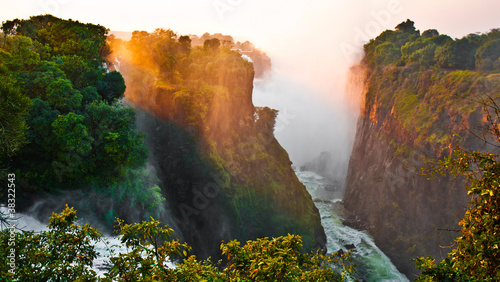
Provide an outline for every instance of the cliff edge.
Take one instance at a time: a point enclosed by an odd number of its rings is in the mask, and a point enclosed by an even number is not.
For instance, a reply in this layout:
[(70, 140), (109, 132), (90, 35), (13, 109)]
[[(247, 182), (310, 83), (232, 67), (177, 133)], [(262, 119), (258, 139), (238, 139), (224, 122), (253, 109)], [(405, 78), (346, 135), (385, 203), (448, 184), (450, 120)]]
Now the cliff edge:
[(365, 56), (360, 66), (366, 70), (364, 76), (364, 100), (349, 164), (344, 202), (345, 206), (352, 214), (346, 223), (368, 230), (374, 237), (377, 244), (391, 259), (396, 266), (411, 279), (419, 273), (411, 259), (431, 255), (438, 260), (446, 257), (458, 233), (458, 224), (467, 206), (467, 195), (464, 180), (440, 175), (430, 176), (422, 173), (421, 168), (433, 160), (439, 160), (451, 155), (456, 145), (469, 149), (492, 149), (475, 137), (481, 135), (481, 127), (487, 122), (480, 101), (488, 97), (495, 97), (500, 89), (500, 78), (490, 66), (485, 67), (485, 49), (491, 48), (491, 42), (497, 42), (498, 30), (484, 35), (472, 35), (454, 40), (431, 29), (422, 33), (415, 29), (409, 20), (397, 26), (395, 31), (387, 30), (365, 46)]
[(147, 133), (146, 141), (152, 153), (149, 161), (156, 170), (169, 212), (165, 222), (174, 221), (174, 227), (201, 257), (218, 258), (220, 242), (235, 239), (242, 241), (264, 237), (275, 237), (290, 233), (302, 235), (305, 250), (325, 249), (326, 238), (320, 219), (319, 213), (305, 187), (295, 175), (288, 155), (275, 138), (273, 133), (277, 111), (266, 107), (254, 107), (252, 100), (254, 71), (252, 63), (243, 58), (241, 54), (220, 43), (218, 39), (209, 39), (201, 46), (192, 47), (188, 37), (178, 37), (169, 30), (158, 30), (153, 33), (134, 32), (130, 41), (126, 42), (117, 41), (112, 43), (115, 51), (110, 60), (123, 76), (127, 85), (125, 96), (128, 102), (136, 107), (139, 113), (137, 129)]

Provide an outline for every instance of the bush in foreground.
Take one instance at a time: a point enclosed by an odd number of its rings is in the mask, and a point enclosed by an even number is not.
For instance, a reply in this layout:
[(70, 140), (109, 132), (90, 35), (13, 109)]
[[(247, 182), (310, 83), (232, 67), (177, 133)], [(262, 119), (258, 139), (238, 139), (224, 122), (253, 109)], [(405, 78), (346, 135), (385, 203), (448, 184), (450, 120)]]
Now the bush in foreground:
[[(102, 234), (86, 224), (82, 226), (76, 224), (76, 210), (68, 207), (59, 214), (53, 212), (47, 230), (37, 234), (32, 231), (20, 231), (15, 234), (15, 245), (9, 245), (11, 234), (10, 228), (0, 231), (0, 255), (3, 259), (0, 269), (0, 275), (7, 281), (225, 281), (347, 281), (354, 270), (348, 255), (343, 253), (324, 255), (318, 252), (305, 254), (300, 252), (302, 245), (301, 237), (297, 235), (289, 235), (271, 239), (265, 238), (249, 241), (243, 246), (236, 240), (221, 244), (222, 253), (227, 257), (227, 262), (223, 265), (222, 260), (215, 264), (209, 260), (198, 261), (195, 256), (189, 256), (190, 247), (186, 244), (181, 244), (178, 239), (172, 239), (172, 230), (167, 226), (161, 227), (159, 221), (154, 219), (133, 224), (126, 224), (121, 220), (117, 220), (122, 242), (131, 251), (110, 258), (110, 269), (100, 278), (92, 268), (93, 262), (99, 255), (95, 249), (94, 242), (102, 239)], [(15, 271), (10, 271), (9, 258), (11, 248), (15, 248)], [(174, 260), (176, 265), (172, 267)]]

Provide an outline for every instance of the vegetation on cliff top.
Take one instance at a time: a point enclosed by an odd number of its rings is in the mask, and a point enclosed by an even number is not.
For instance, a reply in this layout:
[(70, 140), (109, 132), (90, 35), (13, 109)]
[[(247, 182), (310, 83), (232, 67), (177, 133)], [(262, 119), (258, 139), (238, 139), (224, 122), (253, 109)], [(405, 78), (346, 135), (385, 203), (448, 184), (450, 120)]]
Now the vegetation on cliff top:
[(371, 87), (367, 91), (364, 114), (376, 122), (382, 122), (384, 131), (388, 132), (398, 130), (405, 133), (399, 134), (400, 142), (408, 146), (419, 148), (424, 151), (430, 146), (449, 154), (449, 149), (467, 136), (461, 128), (464, 125), (471, 128), (480, 124), (480, 120), (471, 118), (472, 114), (481, 114), (480, 104), (476, 102), (487, 97), (496, 97), (500, 91), (500, 78), (497, 74), (500, 69), (500, 46), (496, 43), (500, 38), (500, 29), (494, 29), (486, 34), (471, 34), (455, 41), (446, 35), (441, 35), (435, 30), (426, 30), (421, 34), (416, 30), (412, 21), (408, 20), (396, 26), (396, 30), (387, 30), (364, 46), (365, 52), (363, 64), (369, 67), (367, 86)]

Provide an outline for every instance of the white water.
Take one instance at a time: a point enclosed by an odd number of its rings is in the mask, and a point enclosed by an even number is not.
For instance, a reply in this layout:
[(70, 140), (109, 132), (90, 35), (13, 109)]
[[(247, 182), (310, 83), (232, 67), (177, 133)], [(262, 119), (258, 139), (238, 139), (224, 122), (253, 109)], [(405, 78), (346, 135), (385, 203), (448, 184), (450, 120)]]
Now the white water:
[[(99, 255), (95, 260), (92, 268), (100, 277), (104, 277), (104, 273), (110, 268), (110, 262), (109, 258), (113, 256), (117, 256), (121, 253), (127, 253), (131, 251), (126, 246), (121, 243), (120, 237), (103, 236), (100, 240), (92, 242)], [(16, 213), (15, 219), (17, 219), (10, 224), (15, 224), (19, 233), (20, 230), (27, 231), (33, 231), (37, 233), (49, 230), (46, 225), (35, 218), (29, 215), (21, 213)], [(0, 211), (3, 215), (7, 215), (8, 211), (7, 207), (1, 206)], [(1, 225), (1, 229), (7, 228), (9, 226)], [(172, 263), (167, 265), (173, 265)]]
[(325, 190), (326, 185), (324, 178), (313, 172), (296, 170), (296, 173), (299, 179), (306, 187), (308, 191), (315, 200), (315, 205), (319, 210), (321, 217), (321, 221), (327, 236), (327, 244), (328, 252), (332, 253), (341, 249), (345, 251), (351, 250), (353, 262), (356, 266), (357, 273), (356, 278), (368, 281), (409, 281), (404, 275), (399, 272), (389, 259), (375, 244), (372, 237), (367, 233), (363, 231), (359, 231), (342, 224), (343, 219), (335, 211), (335, 207), (340, 205), (341, 199), (333, 197), (328, 197), (328, 195), (336, 195)]

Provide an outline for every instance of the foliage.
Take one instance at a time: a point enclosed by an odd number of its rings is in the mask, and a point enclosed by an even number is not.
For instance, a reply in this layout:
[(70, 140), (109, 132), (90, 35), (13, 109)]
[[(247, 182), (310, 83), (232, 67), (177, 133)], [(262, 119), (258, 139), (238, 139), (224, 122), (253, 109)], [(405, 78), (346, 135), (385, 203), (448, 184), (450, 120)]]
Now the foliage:
[(9, 272), (8, 255), (12, 246), (8, 245), (10, 234), (9, 228), (0, 232), (0, 252), (4, 261), (0, 267), (0, 273), (6, 281), (164, 281), (351, 281), (353, 270), (348, 253), (336, 253), (328, 256), (320, 253), (301, 253), (302, 241), (300, 236), (290, 235), (271, 239), (265, 238), (249, 241), (243, 246), (236, 240), (221, 244), (221, 250), (228, 260), (224, 265), (221, 260), (215, 264), (209, 260), (199, 261), (192, 255), (188, 255), (191, 249), (188, 245), (172, 238), (173, 230), (167, 226), (161, 226), (159, 221), (154, 219), (132, 224), (126, 224), (121, 220), (117, 220), (121, 241), (128, 249), (128, 253), (121, 253), (110, 258), (110, 268), (104, 273), (104, 277), (98, 277), (92, 268), (94, 259), (98, 256), (93, 243), (101, 239), (101, 233), (86, 224), (82, 226), (76, 224), (76, 211), (72, 208), (66, 207), (61, 214), (52, 214), (47, 230), (37, 234), (32, 231), (23, 231), (15, 233), (16, 266), (15, 273)]
[(125, 83), (123, 78), (119, 72), (113, 71), (105, 74), (102, 80), (98, 81), (97, 86), (97, 90), (101, 97), (105, 100), (110, 104), (116, 99), (122, 99), (125, 91)]
[(348, 263), (349, 259), (347, 254), (341, 253), (337, 253), (327, 256), (318, 252), (307, 254), (299, 253), (302, 246), (302, 241), (300, 236), (287, 234), (289, 235), (271, 239), (265, 238), (249, 241), (242, 248), (239, 242), (235, 240), (221, 246), (222, 253), (227, 256), (229, 262), (227, 266), (224, 270), (233, 282), (239, 278), (252, 281), (347, 281), (348, 277), (353, 273), (353, 266)]
[[(92, 243), (101, 237), (101, 233), (86, 224), (82, 226), (76, 224), (76, 210), (67, 207), (61, 214), (54, 213), (49, 219), (48, 229), (37, 234), (32, 231), (21, 231), (15, 233), (15, 245), (9, 245), (11, 229), (5, 229), (0, 232), (0, 253), (3, 261), (0, 267), (0, 275), (7, 281), (88, 281), (96, 277), (96, 272), (88, 268), (93, 266), (93, 261), (98, 255)], [(8, 256), (11, 252), (11, 248), (15, 248), (15, 273), (10, 272), (9, 260)]]
[[(28, 128), (25, 118), (27, 114), (31, 101), (28, 97), (20, 93), (19, 89), (14, 86), (15, 82), (11, 77), (0, 75), (0, 156), (2, 156), (10, 157), (24, 145), (26, 144), (26, 131)], [(0, 165), (2, 161), (1, 157), (0, 158)]]
[[(471, 197), (468, 208), (459, 224), (461, 225), (460, 235), (456, 240), (456, 248), (449, 253), (451, 259), (447, 259), (436, 265), (432, 257), (426, 258), (420, 258), (416, 260), (416, 266), (423, 271), (418, 281), (474, 281), (478, 280), (487, 281), (498, 281), (500, 277), (500, 254), (499, 250), (500, 226), (500, 181), (498, 175), (500, 175), (500, 155), (492, 153), (476, 151), (470, 152), (458, 147), (452, 156), (439, 163), (438, 171), (448, 172), (454, 175), (464, 176), (469, 182), (466, 190)], [(498, 127), (500, 120), (500, 108), (491, 97), (487, 103), (483, 101), (484, 109), (488, 122), (482, 140), (486, 142), (495, 142), (497, 149), (500, 138), (500, 131)]]
[(376, 39), (372, 40), (364, 46), (365, 53), (364, 62), (373, 67), (380, 67), (390, 65), (394, 65), (398, 66), (416, 64), (422, 65), (426, 68), (431, 67), (450, 69), (494, 71), (500, 70), (499, 51), (499, 44), (498, 30), (494, 29), (486, 34), (470, 34), (460, 39), (452, 39), (446, 35), (440, 35), (438, 31), (434, 29), (426, 30), (421, 34), (414, 26), (414, 21), (408, 20), (397, 25), (394, 31), (388, 30), (381, 33)]
[(483, 70), (487, 71), (496, 70), (500, 69), (500, 39), (495, 39), (489, 41), (485, 44), (478, 48), (475, 56), (475, 60), (476, 66), (479, 70)]
[(278, 112), (277, 110), (268, 108), (269, 107), (257, 107), (256, 110), (256, 126), (260, 129), (260, 133), (264, 134), (268, 136), (272, 136), (274, 131), (276, 119)]
[(478, 45), (469, 38), (465, 37), (454, 41), (448, 41), (436, 51), (436, 57), (435, 55), (437, 66), (442, 68), (453, 69), (474, 69), (474, 55), (478, 47)]
[(2, 141), (1, 160), (9, 159), (8, 163), (1, 163), (3, 170), (8, 165), (11, 170), (23, 174), (24, 185), (34, 187), (36, 191), (47, 191), (83, 187), (89, 184), (113, 184), (129, 169), (134, 169), (144, 165), (147, 158), (147, 152), (143, 135), (136, 132), (134, 112), (120, 105), (115, 101), (122, 97), (125, 90), (124, 78), (117, 72), (107, 70), (104, 63), (110, 50), (106, 43), (107, 30), (100, 25), (83, 24), (76, 21), (59, 19), (49, 15), (32, 17), (26, 20), (5, 21), (2, 26), (6, 41), (0, 48), (0, 75), (2, 79), (0, 83), (2, 105), (10, 105), (9, 109), (2, 112), (2, 136), (9, 138), (9, 142)]
[(205, 50), (211, 50), (213, 51), (218, 49), (220, 45), (220, 43), (219, 39), (215, 38), (211, 38), (213, 39), (209, 39), (205, 40), (204, 44), (203, 45)]
[(399, 24), (395, 27), (396, 30), (401, 31), (407, 33), (419, 33), (419, 32), (414, 26), (414, 22), (409, 19), (406, 20), (406, 21)]
[(151, 218), (151, 221), (132, 224), (125, 224), (120, 220), (117, 221), (121, 236), (121, 242), (132, 250), (128, 253), (111, 258), (112, 267), (106, 275), (105, 281), (149, 281), (154, 280), (169, 281), (173, 281), (175, 276), (172, 268), (167, 265), (167, 261), (183, 255), (186, 256), (190, 248), (185, 244), (180, 244), (178, 239), (169, 241), (173, 231), (168, 226), (160, 227), (160, 222)]

